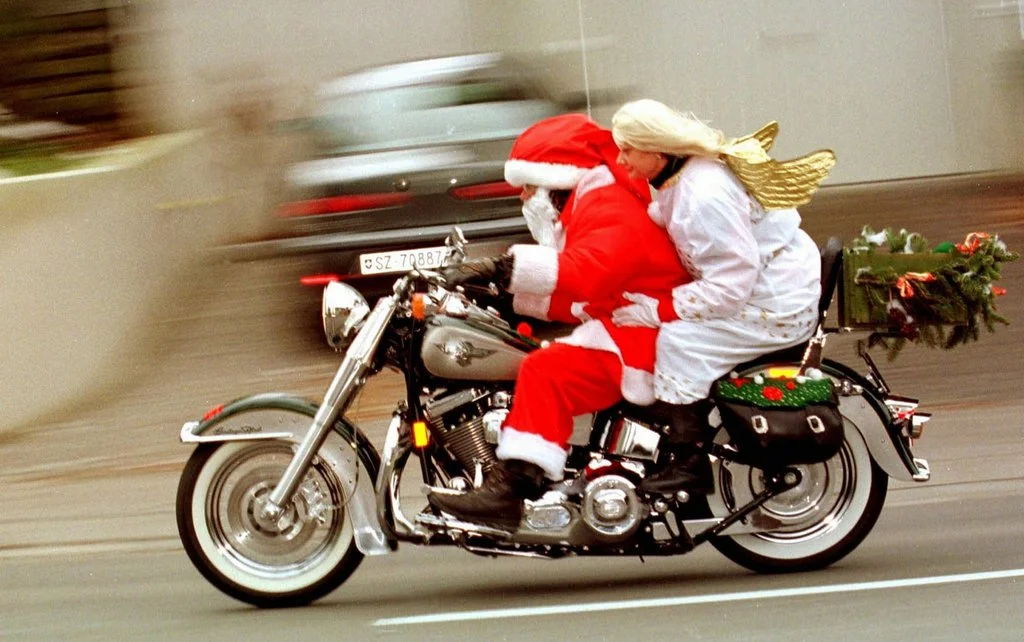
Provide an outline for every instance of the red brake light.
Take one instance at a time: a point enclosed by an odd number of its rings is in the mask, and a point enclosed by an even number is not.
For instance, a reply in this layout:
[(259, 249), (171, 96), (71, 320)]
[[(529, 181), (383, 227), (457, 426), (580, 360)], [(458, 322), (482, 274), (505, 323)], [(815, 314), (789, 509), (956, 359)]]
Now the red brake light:
[(379, 194), (364, 194), (337, 196), (320, 199), (301, 201), (282, 204), (277, 211), (278, 216), (289, 217), (344, 213), (400, 206), (411, 200), (411, 195), (402, 193), (383, 193)]
[(322, 287), (332, 282), (343, 280), (337, 274), (317, 274), (300, 277), (300, 283), (305, 286), (316, 287)]
[(220, 404), (209, 410), (203, 417), (203, 421), (208, 421), (220, 414), (224, 410), (224, 405)]
[(513, 186), (503, 180), (497, 182), (485, 183), (456, 187), (448, 190), (452, 197), (464, 200), (480, 200), (513, 197), (519, 196), (521, 192), (522, 188)]

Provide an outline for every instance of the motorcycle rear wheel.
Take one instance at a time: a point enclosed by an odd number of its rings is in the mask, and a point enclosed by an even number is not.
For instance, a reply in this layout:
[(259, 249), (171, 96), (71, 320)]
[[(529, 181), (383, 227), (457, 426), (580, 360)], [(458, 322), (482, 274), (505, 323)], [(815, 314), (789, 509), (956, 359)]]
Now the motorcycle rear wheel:
[[(769, 500), (748, 519), (773, 526), (770, 530), (760, 533), (715, 537), (710, 540), (714, 547), (733, 562), (759, 573), (798, 572), (823, 568), (835, 563), (853, 551), (871, 531), (882, 510), (887, 492), (888, 477), (873, 460), (859, 431), (847, 421), (845, 444), (833, 458), (821, 464), (795, 466), (801, 473), (801, 481), (797, 486)], [(745, 503), (764, 487), (760, 470), (732, 463), (716, 466), (716, 492), (707, 499), (713, 515), (723, 517), (732, 509)]]
[(179, 534), (187, 554), (204, 577), (225, 594), (258, 607), (289, 607), (307, 604), (333, 591), (355, 571), (363, 557), (354, 544), (352, 522), (345, 507), (349, 491), (328, 462), (317, 460), (310, 468), (281, 520), (271, 525), (257, 519), (260, 501), (273, 489), (293, 455), (293, 444), (287, 441), (259, 440), (199, 445), (187, 463), (179, 483), (176, 506)]

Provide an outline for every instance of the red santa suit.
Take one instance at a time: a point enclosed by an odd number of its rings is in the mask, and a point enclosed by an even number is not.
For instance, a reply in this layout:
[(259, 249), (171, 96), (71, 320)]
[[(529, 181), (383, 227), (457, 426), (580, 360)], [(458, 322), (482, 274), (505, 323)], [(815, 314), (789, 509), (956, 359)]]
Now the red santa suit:
[(581, 323), (570, 335), (532, 353), (524, 361), (517, 380), (514, 401), (503, 430), (497, 451), (499, 459), (514, 459), (537, 464), (552, 480), (562, 478), (574, 416), (603, 409), (623, 398), (639, 405), (654, 403), (653, 376), (657, 328), (617, 327), (611, 321), (612, 310), (627, 304), (623, 292), (639, 292), (670, 305), (672, 288), (690, 280), (669, 237), (645, 212), (651, 195), (645, 182), (633, 181), (614, 163), (618, 152), (610, 132), (580, 114), (570, 114), (547, 119), (526, 130), (516, 141), (506, 165), (506, 179), (510, 184), (573, 190), (558, 222), (558, 241), (550, 245), (516, 245), (509, 249), (514, 258), (509, 287), (516, 311), (543, 319)]

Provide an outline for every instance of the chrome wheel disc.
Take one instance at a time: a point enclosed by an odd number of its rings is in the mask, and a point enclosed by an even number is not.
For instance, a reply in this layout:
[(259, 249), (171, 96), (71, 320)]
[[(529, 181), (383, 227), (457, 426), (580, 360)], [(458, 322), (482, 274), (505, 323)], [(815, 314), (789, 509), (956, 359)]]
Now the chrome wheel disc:
[(335, 476), (320, 464), (313, 465), (281, 517), (272, 523), (259, 518), (262, 505), (292, 458), (293, 451), (286, 443), (268, 443), (254, 444), (237, 452), (222, 465), (210, 481), (205, 518), (211, 538), (223, 557), (233, 565), (253, 575), (278, 578), (302, 574), (319, 565), (341, 537), (344, 521), (344, 496)]
[[(794, 466), (801, 474), (801, 480), (795, 487), (768, 500), (753, 516), (755, 523), (771, 528), (771, 532), (755, 534), (755, 537), (774, 542), (791, 543), (818, 537), (830, 531), (840, 523), (850, 507), (856, 480), (856, 469), (849, 447), (844, 445), (843, 449), (828, 461), (820, 464)], [(728, 467), (720, 468), (719, 484), (727, 498), (727, 504), (733, 509), (746, 503), (765, 488), (763, 473), (759, 470), (739, 465), (734, 472)]]

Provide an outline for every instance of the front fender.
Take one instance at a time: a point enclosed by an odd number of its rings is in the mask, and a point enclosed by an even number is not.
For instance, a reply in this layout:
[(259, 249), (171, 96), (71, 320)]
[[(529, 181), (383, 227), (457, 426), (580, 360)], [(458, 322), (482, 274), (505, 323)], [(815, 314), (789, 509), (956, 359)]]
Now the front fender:
[[(311, 424), (318, 407), (315, 403), (297, 396), (281, 393), (264, 393), (238, 399), (210, 411), (203, 419), (184, 423), (179, 437), (183, 443), (210, 443), (234, 441), (274, 439), (299, 442)], [(392, 552), (395, 543), (387, 540), (377, 519), (374, 485), (380, 468), (380, 456), (376, 449), (360, 430), (346, 418), (342, 417), (335, 422), (333, 433), (341, 439), (328, 439), (319, 454), (330, 462), (337, 471), (346, 477), (343, 481), (355, 480), (355, 488), (346, 505), (352, 518), (357, 548), (365, 555), (378, 555)], [(354, 467), (344, 455), (344, 445), (348, 445), (356, 455), (358, 463)], [(365, 470), (365, 474), (358, 474), (359, 463)]]

